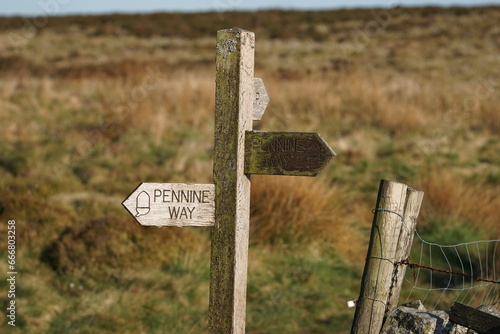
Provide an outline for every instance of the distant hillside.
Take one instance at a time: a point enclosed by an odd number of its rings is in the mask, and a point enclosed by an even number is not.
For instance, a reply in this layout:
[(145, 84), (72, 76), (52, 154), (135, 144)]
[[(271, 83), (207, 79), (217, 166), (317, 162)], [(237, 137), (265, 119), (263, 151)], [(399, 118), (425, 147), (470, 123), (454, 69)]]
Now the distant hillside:
[[(352, 25), (343, 23), (356, 21), (361, 23), (374, 20), (383, 24), (393, 13), (404, 9), (394, 9), (364, 9), (320, 11), (293, 11), (273, 10), (253, 12), (164, 13), (131, 15), (119, 14), (91, 16), (75, 16), (53, 17), (36, 20), (32, 18), (24, 19), (20, 17), (0, 17), (0, 30), (6, 30), (28, 28), (31, 24), (37, 27), (38, 32), (48, 29), (63, 33), (76, 28), (84, 28), (94, 35), (119, 35), (123, 34), (141, 37), (146, 37), (158, 35), (162, 36), (191, 38), (195, 37), (212, 36), (214, 31), (229, 27), (236, 26), (253, 31), (261, 38), (276, 38), (283, 39), (290, 38), (322, 40), (327, 38), (325, 31), (316, 27), (323, 24), (335, 27), (336, 31), (352, 30)], [(485, 14), (500, 10), (500, 6), (469, 8), (460, 7), (446, 8), (433, 7), (411, 8), (404, 8), (405, 13), (414, 25), (416, 17), (426, 18), (422, 22), (427, 25), (429, 19), (443, 14), (461, 16), (472, 14)], [(391, 25), (388, 29), (394, 30), (401, 27)]]

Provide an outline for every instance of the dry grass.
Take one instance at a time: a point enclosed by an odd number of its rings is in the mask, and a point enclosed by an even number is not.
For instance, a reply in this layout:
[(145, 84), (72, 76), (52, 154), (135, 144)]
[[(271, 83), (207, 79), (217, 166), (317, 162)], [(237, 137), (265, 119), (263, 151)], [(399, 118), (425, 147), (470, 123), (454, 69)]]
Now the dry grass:
[[(460, 237), (498, 237), (499, 129), (498, 45), (500, 10), (496, 7), (472, 9), (403, 9), (383, 27), (364, 37), (360, 33), (374, 18), (370, 10), (308, 13), (271, 11), (260, 13), (226, 13), (222, 22), (216, 14), (129, 16), (51, 18), (49, 23), (17, 50), (10, 44), (9, 33), (22, 33), (23, 22), (20, 18), (0, 19), (0, 76), (0, 120), (2, 127), (0, 150), (0, 216), (3, 220), (15, 218), (20, 226), (18, 237), (30, 283), (50, 273), (43, 286), (19, 301), (28, 307), (33, 299), (55, 303), (48, 316), (40, 302), (26, 319), (52, 332), (63, 332), (67, 322), (84, 325), (88, 319), (78, 316), (79, 301), (85, 305), (85, 317), (92, 313), (93, 303), (84, 298), (74, 303), (64, 281), (119, 272), (133, 281), (109, 292), (140, 300), (127, 311), (107, 306), (94, 325), (97, 329), (110, 328), (109, 332), (121, 332), (124, 319), (134, 319), (136, 333), (164, 330), (165, 314), (172, 314), (172, 324), (196, 304), (195, 324), (178, 332), (203, 332), (206, 295), (186, 285), (206, 286), (205, 275), (195, 276), (184, 269), (208, 271), (208, 259), (203, 265), (193, 262), (207, 251), (208, 235), (203, 232), (142, 230), (118, 203), (140, 182), (212, 182), (215, 30), (236, 25), (256, 32), (256, 76), (264, 79), (271, 101), (262, 121), (253, 123), (256, 129), (270, 131), (318, 131), (338, 154), (318, 179), (283, 177), (252, 177), (251, 243), (257, 257), (251, 260), (259, 288), (272, 265), (277, 271), (300, 264), (303, 246), (319, 255), (302, 270), (310, 276), (299, 284), (307, 285), (335, 274), (336, 282), (350, 281), (359, 274), (341, 261), (347, 260), (362, 269), (379, 179), (394, 179), (426, 191), (419, 225), (431, 233), (445, 223), (439, 238), (461, 230)], [(351, 314), (339, 306), (328, 319), (348, 324)], [(275, 319), (283, 324), (294, 309), (287, 309)], [(353, 287), (341, 292), (344, 298), (355, 298)], [(156, 278), (166, 275), (173, 279), (158, 285)], [(318, 319), (318, 334), (329, 325)], [(154, 254), (156, 260), (143, 261), (145, 254)], [(99, 280), (89, 280), (88, 287), (99, 286)], [(157, 260), (167, 264), (166, 268), (158, 269)], [(479, 233), (467, 235), (472, 225)], [(192, 292), (191, 300), (179, 290)], [(312, 268), (324, 271), (315, 277)], [(326, 306), (325, 295), (316, 295)], [(276, 250), (291, 255), (285, 259)], [(321, 313), (333, 311), (325, 306)], [(155, 297), (142, 296), (145, 291)]]
[[(490, 187), (483, 183), (474, 183), (465, 181), (463, 177), (444, 170), (438, 170), (434, 169), (417, 184), (417, 187), (425, 192), (425, 203), (422, 210), (422, 216), (421, 221), (424, 228), (426, 223), (430, 220), (445, 217), (456, 222), (465, 222), (473, 228), (480, 229), (487, 238), (497, 239), (500, 233), (500, 225), (498, 219), (498, 209), (500, 205), (500, 196), (498, 186), (494, 187)], [(456, 228), (460, 225), (452, 222), (450, 228)]]
[[(175, 262), (179, 252), (188, 252), (192, 254), (206, 253), (209, 248), (206, 238), (189, 229), (182, 230), (169, 228), (159, 229), (148, 229), (136, 224), (128, 224), (129, 219), (108, 216), (84, 222), (79, 225), (64, 231), (56, 241), (44, 250), (43, 259), (56, 271), (60, 274), (85, 277), (84, 281), (87, 285), (91, 285), (93, 280), (103, 279), (111, 274), (118, 277), (122, 276), (124, 272), (145, 267), (157, 267), (168, 266)], [(164, 245), (160, 248), (156, 245)]]
[(346, 186), (328, 186), (320, 179), (266, 176), (252, 177), (251, 208), (251, 241), (256, 244), (265, 244), (282, 246), (288, 243), (306, 243), (325, 242), (343, 254), (356, 257), (354, 250), (361, 246), (359, 233), (352, 224), (356, 222), (355, 210), (352, 209), (353, 195)]

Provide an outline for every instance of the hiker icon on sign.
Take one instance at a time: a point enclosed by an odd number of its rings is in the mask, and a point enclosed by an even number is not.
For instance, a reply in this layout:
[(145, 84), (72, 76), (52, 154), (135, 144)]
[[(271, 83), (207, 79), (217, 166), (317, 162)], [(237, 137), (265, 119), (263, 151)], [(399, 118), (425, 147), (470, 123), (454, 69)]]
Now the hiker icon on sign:
[(137, 211), (136, 217), (137, 217), (148, 214), (150, 211), (150, 198), (149, 194), (145, 191), (141, 191), (143, 192), (140, 192), (136, 199), (136, 213)]

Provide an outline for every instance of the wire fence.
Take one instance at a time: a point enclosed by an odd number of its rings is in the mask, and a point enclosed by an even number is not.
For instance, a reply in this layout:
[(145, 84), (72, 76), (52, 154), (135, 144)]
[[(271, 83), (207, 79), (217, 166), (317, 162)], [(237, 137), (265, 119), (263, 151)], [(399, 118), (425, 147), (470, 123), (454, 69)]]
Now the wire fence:
[(475, 241), (449, 245), (426, 241), (417, 231), (416, 224), (424, 193), (397, 182), (382, 180), (379, 189), (369, 245), (361, 285), (359, 299), (355, 302), (356, 307), (351, 334), (376, 333), (380, 331), (387, 315), (399, 305), (410, 300), (421, 300), (427, 310), (448, 309), (456, 302), (474, 307), (482, 305), (492, 305), (498, 308), (500, 304), (500, 261), (498, 257), (500, 239)]
[(458, 302), (475, 307), (482, 305), (500, 306), (500, 261), (498, 257), (500, 239), (468, 242), (450, 245), (444, 245), (427, 241), (416, 231), (411, 257), (394, 265), (406, 265), (409, 269), (406, 274), (403, 289), (407, 290), (406, 299), (400, 298), (404, 303), (414, 299), (420, 299), (428, 309), (448, 309), (454, 302)]

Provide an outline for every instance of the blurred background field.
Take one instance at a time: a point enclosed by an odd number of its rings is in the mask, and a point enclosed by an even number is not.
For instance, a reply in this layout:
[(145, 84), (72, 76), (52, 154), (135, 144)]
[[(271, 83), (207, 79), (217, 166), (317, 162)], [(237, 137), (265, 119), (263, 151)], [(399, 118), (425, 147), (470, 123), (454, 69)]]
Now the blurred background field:
[[(426, 192), (417, 229), (429, 242), (450, 243), (499, 238), (500, 144), (500, 7), (474, 8), (400, 8), (394, 11), (348, 10), (316, 12), (273, 11), (225, 13), (222, 19), (217, 13), (50, 17), (44, 27), (32, 28), (22, 18), (0, 18), (0, 221), (17, 220), (17, 326), (12, 333), (205, 333), (207, 322), (210, 246), (208, 228), (143, 228), (134, 221), (119, 204), (141, 182), (212, 182), (212, 167), (216, 30), (237, 26), (256, 33), (256, 76), (263, 79), (271, 100), (262, 121), (253, 123), (256, 130), (319, 132), (338, 155), (318, 178), (278, 177), (252, 177), (251, 229), (247, 321), (247, 333), (348, 333), (354, 311), (344, 305), (358, 294), (379, 181), (383, 178), (399, 181)], [(1, 294), (0, 303), (6, 309), (7, 295)], [(1, 260), (0, 271), (7, 272), (7, 262)], [(6, 237), (2, 237), (2, 254), (6, 248)], [(1, 280), (0, 287), (3, 292), (8, 282)]]

